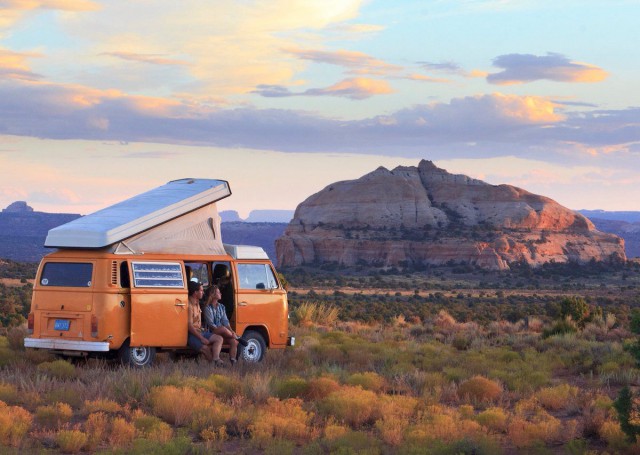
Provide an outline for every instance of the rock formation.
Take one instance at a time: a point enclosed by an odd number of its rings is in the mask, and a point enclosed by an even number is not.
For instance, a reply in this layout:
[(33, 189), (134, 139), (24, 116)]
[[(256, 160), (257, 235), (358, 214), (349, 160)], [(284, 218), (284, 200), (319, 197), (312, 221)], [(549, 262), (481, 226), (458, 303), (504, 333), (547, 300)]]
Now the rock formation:
[(510, 264), (524, 261), (534, 267), (550, 261), (583, 263), (591, 261), (625, 260), (624, 243), (618, 236), (599, 232), (587, 218), (558, 204), (552, 200), (509, 185), (493, 185), (462, 175), (454, 175), (435, 166), (432, 162), (423, 160), (417, 167), (398, 167), (391, 171), (382, 167), (356, 180), (337, 182), (310, 197), (299, 205), (283, 236), (276, 240), (278, 264), (285, 267), (306, 264), (336, 263), (347, 266), (368, 265), (381, 267), (439, 265), (450, 263), (475, 265), (494, 270), (508, 269)]

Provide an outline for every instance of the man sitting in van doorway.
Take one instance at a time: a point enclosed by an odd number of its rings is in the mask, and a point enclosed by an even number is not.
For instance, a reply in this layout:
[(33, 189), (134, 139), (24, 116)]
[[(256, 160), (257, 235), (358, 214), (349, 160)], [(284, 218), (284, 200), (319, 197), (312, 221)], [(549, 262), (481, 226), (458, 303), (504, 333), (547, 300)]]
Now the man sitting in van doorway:
[(229, 346), (229, 356), (231, 364), (235, 364), (237, 357), (237, 348), (239, 343), (246, 347), (246, 341), (240, 338), (232, 329), (229, 322), (224, 305), (220, 304), (221, 293), (217, 285), (213, 285), (207, 291), (205, 301), (205, 305), (203, 309), (203, 319), (207, 330), (222, 337)]
[(211, 332), (202, 330), (200, 300), (204, 293), (202, 284), (191, 281), (188, 282), (189, 304), (188, 331), (188, 346), (204, 355), (207, 360), (214, 362), (218, 365), (222, 363), (220, 357), (223, 340), (222, 336), (215, 334)]

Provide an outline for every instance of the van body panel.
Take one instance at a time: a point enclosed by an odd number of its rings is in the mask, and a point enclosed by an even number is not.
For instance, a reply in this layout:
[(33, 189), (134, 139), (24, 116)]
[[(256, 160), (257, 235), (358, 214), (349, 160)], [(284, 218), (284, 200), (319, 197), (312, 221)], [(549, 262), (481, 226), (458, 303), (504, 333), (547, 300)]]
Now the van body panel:
[(147, 289), (131, 289), (131, 346), (185, 347), (187, 343), (188, 311), (188, 296), (185, 289), (178, 292), (166, 290), (155, 290), (151, 292)]
[[(244, 261), (233, 262), (236, 281), (235, 289), (236, 295), (236, 309), (235, 314), (236, 332), (240, 334), (244, 333), (245, 329), (250, 326), (264, 326), (269, 335), (266, 341), (269, 347), (283, 347), (287, 345), (288, 327), (288, 305), (286, 291), (277, 283), (276, 274), (269, 262), (261, 261)], [(254, 268), (258, 269), (263, 266), (266, 272), (270, 271), (270, 275), (266, 275), (265, 289), (255, 288), (263, 283), (253, 274), (249, 278), (243, 270)], [(274, 281), (269, 285), (270, 280)], [(269, 322), (266, 326), (265, 321)]]

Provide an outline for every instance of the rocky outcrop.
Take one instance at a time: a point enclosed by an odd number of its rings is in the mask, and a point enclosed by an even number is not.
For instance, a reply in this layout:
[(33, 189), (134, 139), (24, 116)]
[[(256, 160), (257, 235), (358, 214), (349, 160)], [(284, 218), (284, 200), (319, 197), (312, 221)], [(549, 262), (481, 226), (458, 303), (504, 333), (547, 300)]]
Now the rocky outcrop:
[(461, 263), (499, 270), (509, 268), (509, 264), (523, 261), (535, 266), (548, 262), (576, 262), (625, 260), (624, 243), (618, 236), (599, 232), (587, 218), (558, 204), (552, 200), (509, 185), (493, 185), (462, 175), (453, 175), (424, 159), (417, 167), (398, 167), (391, 171), (381, 167), (359, 179), (334, 183), (301, 203), (283, 236), (275, 241), (279, 266), (290, 266), (336, 262), (342, 265), (403, 266)]

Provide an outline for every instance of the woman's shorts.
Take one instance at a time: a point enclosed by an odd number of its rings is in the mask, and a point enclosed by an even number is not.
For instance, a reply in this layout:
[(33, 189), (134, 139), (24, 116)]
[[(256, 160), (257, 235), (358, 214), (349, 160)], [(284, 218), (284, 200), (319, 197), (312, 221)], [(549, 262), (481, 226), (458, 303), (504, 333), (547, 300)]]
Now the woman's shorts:
[[(203, 345), (202, 341), (197, 337), (191, 333), (189, 331), (188, 336), (188, 346), (197, 351), (200, 351)], [(209, 339), (213, 334), (210, 332), (206, 331), (201, 333), (204, 338)]]

